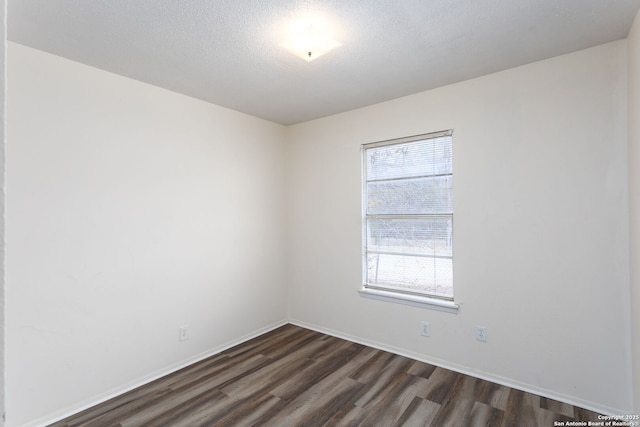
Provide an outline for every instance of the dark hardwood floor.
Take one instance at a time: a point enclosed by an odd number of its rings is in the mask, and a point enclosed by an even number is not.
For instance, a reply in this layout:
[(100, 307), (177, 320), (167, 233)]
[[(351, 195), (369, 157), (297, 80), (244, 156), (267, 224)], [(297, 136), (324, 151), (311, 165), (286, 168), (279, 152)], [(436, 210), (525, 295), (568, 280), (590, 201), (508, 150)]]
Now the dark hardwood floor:
[(55, 427), (70, 426), (96, 427), (101, 426), (135, 427), (140, 426), (332, 426), (484, 426), (523, 427), (553, 426), (555, 421), (597, 421), (597, 413), (393, 354), (292, 325), (282, 327), (54, 424)]

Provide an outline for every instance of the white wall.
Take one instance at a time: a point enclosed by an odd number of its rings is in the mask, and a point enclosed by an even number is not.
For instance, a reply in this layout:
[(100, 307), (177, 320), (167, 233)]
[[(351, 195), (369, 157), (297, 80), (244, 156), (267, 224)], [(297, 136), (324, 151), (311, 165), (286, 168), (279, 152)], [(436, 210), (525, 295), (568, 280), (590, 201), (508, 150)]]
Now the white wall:
[(5, 392), (5, 190), (5, 151), (6, 147), (5, 140), (5, 133), (6, 85), (6, 0), (0, 0), (0, 32), (1, 36), (0, 41), (0, 426), (4, 426)]
[[(7, 426), (51, 420), (184, 363), (286, 321), (284, 189), (285, 128), (277, 125), (12, 43), (8, 44), (8, 89), (7, 252)], [(178, 343), (178, 327), (189, 324), (190, 340)]]
[(631, 285), (632, 329), (633, 361), (634, 405), (634, 413), (640, 413), (640, 220), (640, 86), (640, 11), (627, 38), (628, 114), (629, 160), (630, 228), (630, 251)]
[[(631, 409), (628, 233), (625, 40), (291, 127), (289, 170), (290, 313), (294, 322), (390, 349), (467, 372), (607, 412), (626, 413)], [(457, 315), (362, 298), (357, 291), (361, 284), (360, 145), (364, 143), (454, 128), (454, 267), (455, 299), (463, 305)], [(489, 342), (483, 344), (474, 339), (473, 325), (487, 326)], [(432, 337), (424, 338), (419, 335), (419, 321), (431, 321)]]
[[(289, 308), (292, 321), (610, 413), (630, 413), (632, 381), (628, 374), (631, 366), (627, 194), (630, 190), (632, 220), (640, 210), (637, 186), (640, 163), (638, 133), (638, 18), (629, 42), (629, 160), (631, 189), (627, 180), (625, 42), (622, 41), (284, 129), (280, 126), (14, 44), (9, 44), (9, 75), (7, 201), (7, 425), (35, 424), (53, 419), (284, 321), (287, 315), (285, 280), (289, 283)], [(360, 285), (360, 143), (454, 128), (455, 186), (455, 293), (462, 307), (457, 315), (361, 298), (356, 291)], [(489, 343), (475, 342), (472, 329), (477, 323), (488, 327)], [(631, 221), (632, 260), (638, 260), (638, 226)], [(637, 264), (633, 270), (633, 307), (640, 307)], [(419, 320), (432, 322), (432, 338), (419, 337)], [(191, 339), (178, 343), (177, 327), (189, 324)], [(640, 344), (635, 331), (635, 383), (638, 384)], [(281, 236), (289, 236), (286, 258)]]

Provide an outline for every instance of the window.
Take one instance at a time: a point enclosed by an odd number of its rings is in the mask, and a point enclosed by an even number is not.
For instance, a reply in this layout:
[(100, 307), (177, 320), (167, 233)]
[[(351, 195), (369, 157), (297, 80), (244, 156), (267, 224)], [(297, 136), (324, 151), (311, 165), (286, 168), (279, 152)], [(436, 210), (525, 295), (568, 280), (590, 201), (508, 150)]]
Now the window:
[(363, 145), (363, 290), (381, 290), (382, 294), (426, 297), (453, 302), (453, 252), (452, 248), (453, 218), (452, 131), (442, 132)]

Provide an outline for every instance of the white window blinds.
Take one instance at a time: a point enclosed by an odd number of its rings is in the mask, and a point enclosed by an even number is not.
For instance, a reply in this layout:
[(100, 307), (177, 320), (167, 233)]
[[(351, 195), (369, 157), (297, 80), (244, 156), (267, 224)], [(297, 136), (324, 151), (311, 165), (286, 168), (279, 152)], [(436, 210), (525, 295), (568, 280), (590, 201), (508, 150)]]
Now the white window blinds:
[(370, 288), (404, 292), (453, 300), (452, 247), (453, 208), (452, 165), (452, 132), (448, 131), (389, 141), (363, 145), (364, 179), (364, 222), (364, 255), (363, 264), (364, 286)]

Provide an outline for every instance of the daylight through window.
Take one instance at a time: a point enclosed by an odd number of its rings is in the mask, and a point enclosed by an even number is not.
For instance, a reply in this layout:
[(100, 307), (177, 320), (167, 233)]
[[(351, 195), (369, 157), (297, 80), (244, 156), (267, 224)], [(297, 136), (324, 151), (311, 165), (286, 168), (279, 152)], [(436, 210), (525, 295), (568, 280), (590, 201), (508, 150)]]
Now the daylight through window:
[(364, 145), (363, 150), (363, 230), (364, 238), (363, 265), (364, 287), (368, 288), (422, 295), (453, 300), (452, 242), (453, 212), (453, 203), (452, 131), (447, 131)]

